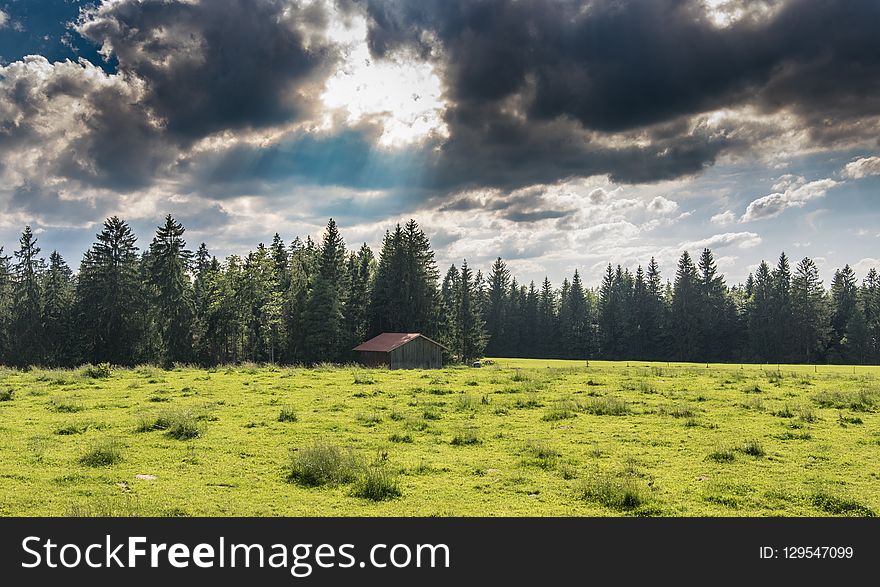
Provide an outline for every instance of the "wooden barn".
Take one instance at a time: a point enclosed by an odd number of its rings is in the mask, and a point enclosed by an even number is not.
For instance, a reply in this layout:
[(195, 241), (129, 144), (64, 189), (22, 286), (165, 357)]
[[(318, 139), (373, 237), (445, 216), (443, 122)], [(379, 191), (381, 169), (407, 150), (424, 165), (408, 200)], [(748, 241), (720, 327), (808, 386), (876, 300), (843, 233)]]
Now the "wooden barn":
[(354, 348), (360, 363), (369, 367), (386, 367), (391, 369), (442, 368), (442, 354), (445, 347), (433, 340), (419, 333), (383, 333)]

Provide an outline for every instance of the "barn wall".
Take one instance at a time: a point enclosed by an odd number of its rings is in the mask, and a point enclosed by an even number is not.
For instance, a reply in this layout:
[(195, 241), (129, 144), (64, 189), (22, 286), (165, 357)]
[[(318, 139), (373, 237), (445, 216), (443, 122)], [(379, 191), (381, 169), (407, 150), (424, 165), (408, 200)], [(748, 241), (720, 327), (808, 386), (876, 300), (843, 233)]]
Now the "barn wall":
[(395, 369), (432, 368), (442, 368), (442, 348), (438, 345), (429, 341), (422, 337), (418, 337), (409, 342), (404, 344), (390, 352), (390, 368)]
[(363, 365), (369, 367), (389, 367), (390, 359), (389, 353), (383, 352), (359, 351), (357, 352), (358, 358), (358, 362)]

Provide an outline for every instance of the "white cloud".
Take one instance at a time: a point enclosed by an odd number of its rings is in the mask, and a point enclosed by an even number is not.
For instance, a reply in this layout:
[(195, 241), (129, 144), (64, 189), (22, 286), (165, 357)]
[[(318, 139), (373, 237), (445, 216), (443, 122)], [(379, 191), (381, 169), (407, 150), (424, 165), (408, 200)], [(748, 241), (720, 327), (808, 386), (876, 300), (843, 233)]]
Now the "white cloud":
[(876, 269), (880, 268), (880, 259), (872, 258), (864, 258), (852, 265), (852, 267), (858, 277), (865, 277), (871, 268)]
[(3, 28), (8, 25), (9, 21), (9, 17), (7, 13), (5, 13), (1, 8), (0, 11), (0, 28)]
[(837, 186), (840, 182), (828, 178), (807, 182), (802, 177), (784, 176), (774, 185), (774, 189), (785, 190), (775, 192), (752, 201), (748, 206), (740, 221), (745, 222), (776, 217), (788, 208), (803, 207), (808, 201), (824, 197), (829, 189)]
[(714, 235), (702, 240), (686, 242), (679, 245), (679, 249), (702, 249), (706, 248), (713, 249), (735, 246), (742, 249), (755, 247), (763, 241), (760, 236), (753, 232), (737, 232), (735, 233), (726, 233)]
[(842, 173), (844, 177), (855, 179), (865, 178), (864, 177), (880, 175), (880, 156), (873, 156), (858, 159), (847, 164)]
[(656, 196), (647, 205), (648, 210), (660, 215), (668, 215), (675, 211), (678, 207), (678, 203), (661, 196)]
[(733, 224), (736, 220), (736, 215), (732, 210), (727, 210), (711, 217), (710, 221), (714, 224), (723, 225)]
[(588, 198), (592, 204), (600, 204), (604, 202), (608, 199), (608, 193), (604, 189), (600, 187), (593, 190), (589, 193)]
[[(352, 15), (344, 19), (335, 13), (329, 33), (330, 37), (341, 44), (343, 62), (334, 74), (327, 80), (325, 90), (321, 96), (326, 111), (324, 124), (328, 128), (333, 126), (334, 112), (343, 111), (350, 125), (365, 120), (378, 119), (382, 121), (383, 132), (378, 142), (384, 146), (400, 146), (420, 141), (434, 133), (447, 137), (448, 131), (441, 115), (446, 108), (441, 80), (430, 63), (401, 59), (372, 59), (367, 42), (367, 23), (363, 17)], [(327, 7), (336, 12), (335, 8)]]

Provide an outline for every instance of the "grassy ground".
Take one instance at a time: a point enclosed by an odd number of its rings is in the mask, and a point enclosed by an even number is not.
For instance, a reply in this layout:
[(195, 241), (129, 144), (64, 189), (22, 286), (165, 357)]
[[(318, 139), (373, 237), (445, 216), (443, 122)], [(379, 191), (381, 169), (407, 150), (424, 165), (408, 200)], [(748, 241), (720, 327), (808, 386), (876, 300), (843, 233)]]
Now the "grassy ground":
[(0, 515), (175, 515), (266, 516), (289, 515), (515, 516), (572, 515), (758, 516), (872, 515), (880, 509), (880, 369), (870, 367), (695, 365), (498, 359), (492, 366), (424, 371), (391, 371), (344, 368), (292, 369), (248, 366), (212, 370), (155, 368), (22, 372), (0, 369)]

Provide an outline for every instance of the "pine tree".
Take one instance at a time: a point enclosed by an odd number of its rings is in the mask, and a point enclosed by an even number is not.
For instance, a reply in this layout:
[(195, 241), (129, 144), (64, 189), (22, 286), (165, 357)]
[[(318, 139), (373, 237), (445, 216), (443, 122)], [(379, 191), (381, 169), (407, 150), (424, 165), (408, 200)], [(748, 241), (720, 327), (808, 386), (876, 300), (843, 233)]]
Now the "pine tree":
[(752, 292), (748, 304), (748, 318), (749, 344), (751, 350), (749, 360), (757, 360), (763, 362), (772, 360), (775, 337), (773, 321), (773, 282), (770, 268), (768, 264), (762, 260), (755, 274)]
[(136, 362), (138, 348), (143, 330), (143, 317), (138, 315), (142, 308), (141, 301), (142, 292), (136, 243), (136, 238), (126, 222), (114, 216), (106, 220), (93, 246), (85, 255), (81, 263), (77, 285), (77, 317), (82, 343), (82, 359), (95, 363), (108, 362), (115, 364), (129, 365)]
[(525, 341), (523, 337), (525, 300), (526, 296), (526, 289), (517, 282), (516, 278), (512, 278), (506, 294), (504, 323), (501, 328), (505, 335), (500, 345), (499, 356), (510, 357), (523, 357), (524, 345)]
[(371, 250), (365, 242), (357, 253), (350, 253), (348, 260), (347, 269), (349, 277), (349, 290), (344, 311), (346, 342), (346, 352), (366, 339), (367, 320), (372, 282), (375, 269), (375, 260)]
[(876, 363), (880, 358), (880, 276), (876, 270), (872, 267), (869, 271), (862, 285), (860, 296), (863, 302), (864, 312), (868, 338), (867, 345), (867, 360), (872, 363)]
[(403, 227), (397, 225), (394, 232), (385, 235), (371, 298), (369, 314), (369, 335), (373, 336), (382, 332), (420, 332), (430, 336), (436, 336), (439, 326), (439, 300), (437, 296), (437, 284), (439, 275), (428, 238), (413, 219)]
[(698, 300), (699, 342), (698, 351), (695, 356), (701, 360), (718, 360), (724, 357), (725, 349), (729, 347), (731, 334), (728, 328), (731, 320), (730, 312), (731, 308), (726, 297), (727, 288), (722, 277), (718, 275), (714, 257), (707, 247), (701, 254), (699, 263)]
[(490, 356), (502, 356), (505, 349), (505, 327), (507, 323), (508, 290), (510, 285), (510, 273), (501, 257), (498, 257), (494, 263), (489, 278), (489, 288), (485, 321), (488, 340), (486, 347), (486, 353)]
[(183, 237), (185, 230), (183, 225), (167, 214), (164, 224), (158, 227), (156, 234), (150, 246), (149, 264), (149, 278), (155, 292), (154, 302), (158, 312), (158, 323), (162, 341), (163, 361), (167, 366), (177, 362), (189, 362), (192, 356), (192, 331), (194, 311), (193, 297), (188, 271), (193, 255), (186, 247), (186, 243)]
[(46, 344), (42, 321), (42, 276), (44, 269), (44, 261), (38, 257), (40, 250), (31, 228), (26, 226), (20, 238), (20, 247), (14, 254), (16, 261), (13, 267), (14, 277), (11, 328), (11, 337), (14, 342), (11, 355), (11, 362), (19, 366), (25, 366), (31, 364), (42, 364)]
[(857, 303), (846, 325), (846, 333), (841, 342), (841, 346), (846, 360), (851, 363), (864, 364), (867, 355), (868, 345), (869, 333), (863, 307), (861, 303)]
[(773, 346), (770, 360), (778, 362), (789, 360), (789, 347), (787, 338), (791, 328), (792, 320), (791, 295), (791, 271), (787, 256), (784, 252), (780, 255), (777, 265), (771, 273), (772, 288), (771, 319), (770, 327), (773, 334)]
[(825, 292), (815, 264), (810, 258), (806, 257), (798, 263), (791, 284), (792, 329), (789, 335), (789, 343), (793, 349), (793, 357), (798, 362), (810, 363), (818, 361), (824, 354), (830, 329)]
[(9, 335), (9, 327), (12, 319), (13, 279), (10, 263), (10, 257), (3, 254), (4, 249), (0, 246), (0, 364), (7, 364), (12, 362), (12, 358), (11, 341)]
[(599, 308), (598, 325), (601, 338), (600, 345), (600, 354), (605, 358), (615, 358), (615, 350), (618, 345), (620, 327), (619, 323), (620, 311), (617, 306), (617, 298), (615, 294), (615, 276), (610, 263), (606, 269), (599, 292)]
[[(845, 360), (849, 351), (844, 348), (844, 341), (847, 337), (847, 328), (856, 312), (858, 297), (858, 291), (855, 274), (848, 264), (841, 270), (835, 271), (831, 287), (832, 309), (832, 332), (829, 350), (833, 361)], [(851, 343), (848, 348), (852, 349)]]
[(675, 356), (681, 360), (692, 361), (701, 355), (700, 342), (701, 331), (700, 322), (700, 311), (701, 307), (699, 286), (700, 280), (696, 267), (687, 251), (681, 255), (678, 265), (673, 292), (671, 311), (671, 340)]
[(310, 237), (303, 243), (297, 236), (289, 247), (290, 273), (290, 285), (283, 301), (284, 329), (287, 341), (285, 347), (286, 358), (290, 362), (302, 362), (307, 360), (305, 342), (306, 329), (304, 320), (306, 307), (318, 270), (318, 251)]
[(585, 359), (589, 357), (590, 347), (589, 341), (590, 323), (588, 302), (579, 273), (575, 270), (572, 280), (564, 296), (565, 303), (561, 305), (559, 322), (561, 331), (560, 336), (561, 346), (559, 356), (574, 359)]
[(665, 321), (663, 296), (664, 290), (660, 270), (655, 258), (651, 256), (646, 275), (646, 287), (644, 307), (641, 322), (642, 337), (644, 342), (646, 358), (657, 360), (663, 356), (662, 328)]
[(75, 289), (72, 271), (62, 257), (57, 251), (53, 251), (49, 260), (49, 266), (44, 278), (43, 294), (42, 322), (45, 338), (45, 358), (48, 365), (59, 367), (71, 364), (76, 358), (73, 351), (75, 346), (73, 316), (75, 297)]
[(482, 356), (485, 346), (485, 330), (481, 314), (475, 299), (476, 290), (473, 275), (465, 259), (462, 265), (460, 273), (456, 317), (457, 326), (455, 338), (455, 349), (461, 360), (467, 363)]
[(344, 334), (343, 299), (343, 281), (345, 250), (344, 243), (334, 220), (331, 217), (326, 228), (320, 249), (318, 271), (305, 308), (304, 317), (304, 353), (307, 360), (312, 363), (323, 361), (336, 361), (341, 358), (346, 341)]
[(556, 339), (557, 315), (557, 304), (556, 295), (548, 278), (545, 276), (539, 295), (538, 306), (538, 331), (537, 336), (538, 356), (543, 357), (553, 357), (553, 346)]

